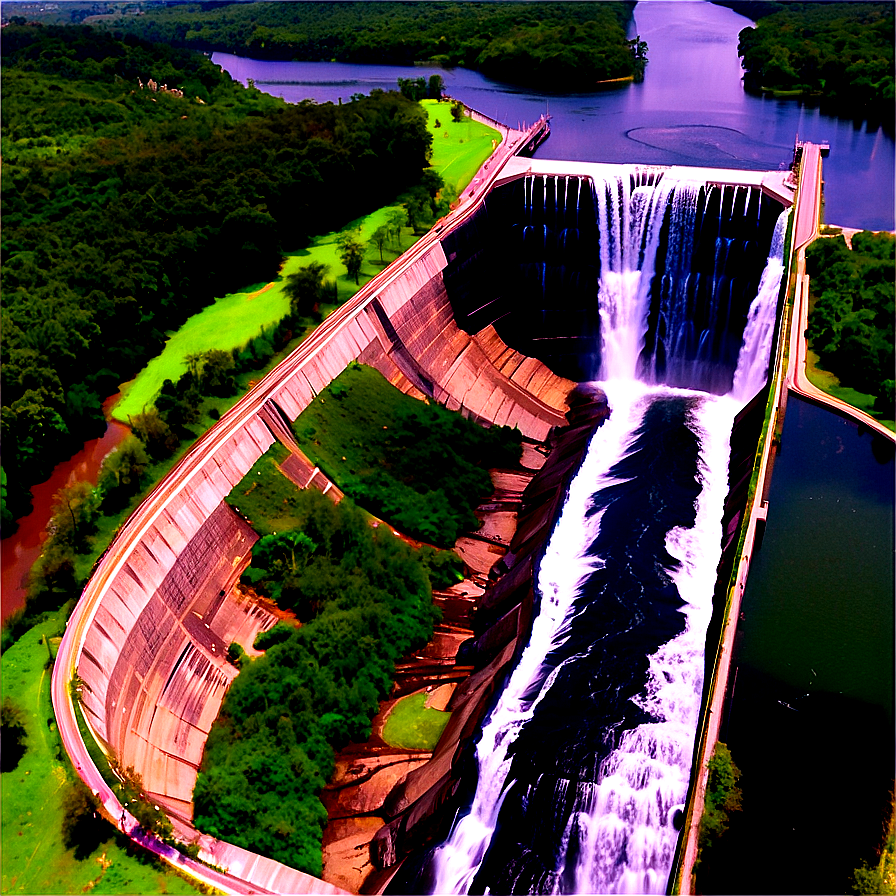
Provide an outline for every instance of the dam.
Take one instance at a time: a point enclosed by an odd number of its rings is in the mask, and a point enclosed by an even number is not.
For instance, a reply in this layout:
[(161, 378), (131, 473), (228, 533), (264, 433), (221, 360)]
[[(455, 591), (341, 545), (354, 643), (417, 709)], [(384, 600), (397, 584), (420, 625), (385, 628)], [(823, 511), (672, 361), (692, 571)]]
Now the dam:
[[(703, 660), (702, 645), (718, 641), (727, 612), (728, 579), (740, 569), (743, 525), (750, 515), (748, 488), (767, 407), (777, 405), (782, 296), (786, 282), (783, 212), (795, 202), (790, 172), (615, 166), (525, 159), (515, 153), (538, 139), (547, 123), (526, 132), (509, 132), (498, 156), (492, 158), (456, 211), (344, 306), (210, 430), (129, 520), (97, 567), (67, 628), (54, 673), (53, 699), (67, 751), (110, 817), (130, 830), (126, 812), (99, 776), (77, 732), (68, 682), (77, 672), (83, 716), (97, 739), (125, 767), (132, 766), (183, 836), (198, 839), (203, 859), (228, 871), (215, 885), (231, 892), (337, 892), (333, 886), (192, 830), (192, 789), (208, 731), (236, 669), (226, 660), (226, 646), (272, 626), (274, 617), (238, 596), (234, 587), (250, 556), (255, 534), (222, 500), (275, 440), (283, 442), (302, 463), (287, 426), (351, 360), (373, 365), (404, 392), (440, 402), (484, 424), (509, 424), (537, 442), (576, 424), (576, 411), (566, 400), (576, 382), (605, 381), (612, 416), (631, 432), (655, 423), (666, 428), (666, 444), (691, 443), (691, 483), (711, 447), (694, 444), (695, 404), (716, 406), (737, 394), (726, 411), (733, 450), (712, 490), (718, 550), (708, 562), (710, 595), (691, 682), (692, 700), (683, 710), (684, 740), (698, 738), (692, 761), (682, 754), (682, 784), (663, 804), (664, 825), (672, 831), (658, 848), (671, 874), (679, 834), (701, 808), (690, 770), (705, 768), (704, 686), (718, 678), (713, 647)], [(490, 599), (472, 651), (479, 663), (430, 764), (400, 783), (384, 808), (390, 820), (370, 848), (376, 864), (385, 871), (439, 835), (473, 733), (490, 708), (497, 685), (522, 656), (535, 608), (530, 577), (545, 543), (531, 537), (527, 559), (497, 582), (504, 593)], [(554, 453), (583, 458), (594, 422), (579, 422), (573, 444)], [(598, 878), (569, 864), (557, 879), (572, 893)], [(590, 848), (584, 806), (570, 801), (581, 854)], [(658, 636), (676, 636), (682, 602), (671, 599)], [(542, 660), (522, 691), (531, 708), (534, 691), (551, 675)], [(308, 487), (330, 488), (322, 474), (305, 459)], [(781, 253), (776, 284), (765, 278), (775, 252)], [(534, 531), (549, 533), (555, 517), (543, 514)], [(631, 719), (610, 720), (613, 730), (636, 730)], [(600, 765), (610, 754), (606, 744), (589, 760)], [(609, 467), (594, 474), (616, 481), (619, 471)], [(554, 821), (568, 836), (572, 816)], [(669, 548), (683, 567), (686, 549)], [(615, 461), (628, 452), (623, 433)], [(618, 384), (637, 382), (636, 394)]]

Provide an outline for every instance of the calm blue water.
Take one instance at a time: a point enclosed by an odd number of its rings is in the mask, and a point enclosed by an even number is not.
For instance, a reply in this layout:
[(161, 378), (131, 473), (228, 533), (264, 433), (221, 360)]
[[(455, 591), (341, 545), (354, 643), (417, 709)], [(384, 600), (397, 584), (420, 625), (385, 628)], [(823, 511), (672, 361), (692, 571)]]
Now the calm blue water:
[(548, 94), (496, 82), (468, 69), (441, 70), (434, 67), (365, 66), (336, 63), (266, 62), (217, 53), (211, 57), (241, 83), (253, 79), (259, 88), (290, 101), (348, 102), (352, 94), (395, 88), (398, 77), (418, 77), (440, 72), (448, 93), (486, 114), (511, 125), (534, 120), (547, 110), (552, 116), (552, 136), (537, 152), (538, 157), (619, 163), (682, 164), (769, 170), (789, 165), (795, 138), (831, 142), (831, 155), (825, 162), (826, 219), (831, 224), (872, 229), (894, 229), (894, 141), (881, 130), (827, 116), (795, 101), (757, 98), (743, 92), (737, 49), (738, 32), (751, 22), (730, 10), (705, 2), (652, 0), (636, 6), (634, 31), (649, 43), (649, 61), (643, 83), (598, 92), (567, 95)]

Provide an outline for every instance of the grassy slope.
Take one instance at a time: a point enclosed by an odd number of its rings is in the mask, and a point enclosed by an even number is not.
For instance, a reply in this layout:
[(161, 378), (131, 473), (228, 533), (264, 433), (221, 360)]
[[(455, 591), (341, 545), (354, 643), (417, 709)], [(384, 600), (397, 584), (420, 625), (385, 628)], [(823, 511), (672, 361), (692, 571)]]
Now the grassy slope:
[(873, 408), (875, 396), (860, 392), (850, 387), (842, 386), (836, 375), (819, 367), (819, 355), (810, 349), (807, 352), (806, 375), (810, 382), (824, 392), (849, 404), (873, 417), (889, 429), (896, 431), (896, 421), (884, 419), (877, 414)]
[[(316, 238), (308, 248), (289, 254), (276, 281), (269, 285), (257, 284), (243, 291), (229, 294), (189, 319), (177, 332), (170, 334), (162, 353), (151, 361), (135, 379), (123, 385), (121, 398), (112, 415), (123, 422), (151, 404), (165, 379), (177, 380), (187, 369), (186, 356), (215, 348), (227, 350), (243, 345), (264, 327), (278, 321), (288, 310), (288, 300), (282, 289), (284, 278), (313, 260), (328, 265), (331, 278), (335, 276), (340, 301), (346, 301), (418, 238), (405, 228), (400, 246), (386, 245), (381, 263), (378, 249), (369, 246), (358, 286), (348, 278), (337, 254), (337, 232)], [(492, 151), (498, 132), (468, 119), (460, 124), (452, 123), (449, 104), (428, 100), (423, 103), (428, 113), (430, 132), (434, 135), (432, 165), (444, 177), (448, 189), (456, 193), (463, 189)], [(365, 243), (399, 206), (389, 206), (347, 224), (343, 230), (358, 230)], [(436, 118), (443, 125), (435, 129)]]
[(35, 627), (2, 655), (2, 694), (13, 698), (24, 711), (28, 732), (28, 749), (15, 771), (2, 774), (2, 830), (0, 836), (2, 851), (2, 893), (67, 894), (85, 891), (100, 894), (193, 893), (201, 892), (162, 864), (141, 855), (139, 859), (120, 843), (109, 825), (109, 839), (85, 859), (79, 860), (61, 842), (62, 813), (59, 804), (69, 771), (66, 760), (61, 759), (59, 740), (54, 724), (50, 696), (50, 670), (44, 667), (49, 655), (41, 637), (57, 635), (64, 627), (64, 616), (62, 612)]
[(450, 717), (450, 713), (425, 707), (426, 693), (411, 694), (395, 704), (389, 715), (383, 728), (382, 737), (390, 745), (405, 749), (417, 749), (430, 750), (434, 749)]

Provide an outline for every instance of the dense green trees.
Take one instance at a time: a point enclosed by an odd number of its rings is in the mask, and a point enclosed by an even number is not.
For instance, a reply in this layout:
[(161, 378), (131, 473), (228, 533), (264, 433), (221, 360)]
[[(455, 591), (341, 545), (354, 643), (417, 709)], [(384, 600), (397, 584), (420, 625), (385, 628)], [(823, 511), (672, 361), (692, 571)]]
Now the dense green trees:
[[(200, 829), (313, 874), (321, 874), (320, 834), (327, 817), (318, 795), (333, 771), (334, 748), (370, 735), (370, 721), (390, 689), (396, 659), (430, 638), (436, 615), (426, 572), (415, 551), (383, 528), (371, 528), (363, 514), (348, 501), (335, 505), (317, 491), (296, 492), (290, 503), (299, 524), (292, 530), (264, 537), (253, 552), (253, 564), (244, 578), (261, 591), (295, 609), (304, 623), (300, 628), (281, 623), (255, 641), (266, 655), (245, 664), (228, 692), (208, 740), (194, 792), (195, 820)], [(240, 485), (232, 497), (239, 501)]]
[(10, 25), (4, 29), (3, 197), (4, 401), (2, 416), (7, 521), (24, 511), (28, 487), (104, 425), (100, 401), (156, 354), (168, 330), (233, 286), (275, 277), (283, 245), (298, 246), (312, 234), (331, 230), (419, 182), (431, 144), (422, 108), (395, 92), (378, 92), (342, 106), (306, 104), (295, 106), (236, 84), (201, 55), (148, 44), (131, 35), (120, 39), (95, 29)]
[(873, 116), (892, 129), (894, 96), (894, 8), (890, 3), (834, 2), (743, 3), (725, 3), (746, 15), (761, 16), (755, 28), (744, 29), (740, 35), (739, 50), (746, 70), (745, 83), (748, 88), (763, 88), (819, 95), (839, 113), (853, 117)]
[(486, 429), (434, 403), (420, 402), (402, 394), (373, 369), (354, 363), (341, 373), (299, 417), (295, 424), (297, 439), (305, 452), (355, 501), (408, 535), (439, 547), (451, 547), (462, 532), (477, 529), (479, 524), (472, 510), (492, 492), (489, 467), (514, 467), (520, 458), (521, 434), (505, 426)]
[(527, 83), (558, 90), (588, 90), (596, 81), (635, 75), (644, 60), (625, 38), (634, 2), (545, 2), (536, 4), (463, 2), (267, 3), (244, 4), (183, 3), (115, 20), (114, 27), (126, 28), (147, 38), (204, 50), (221, 50), (257, 58), (407, 64), (424, 61), (446, 66), (463, 65), (504, 81)]
[(824, 367), (836, 375), (844, 385), (876, 396), (874, 408), (892, 420), (894, 412), (894, 299), (893, 284), (896, 277), (896, 238), (888, 233), (861, 232), (853, 235), (851, 252), (842, 236), (817, 240), (807, 249), (806, 256), (813, 302), (806, 334)]

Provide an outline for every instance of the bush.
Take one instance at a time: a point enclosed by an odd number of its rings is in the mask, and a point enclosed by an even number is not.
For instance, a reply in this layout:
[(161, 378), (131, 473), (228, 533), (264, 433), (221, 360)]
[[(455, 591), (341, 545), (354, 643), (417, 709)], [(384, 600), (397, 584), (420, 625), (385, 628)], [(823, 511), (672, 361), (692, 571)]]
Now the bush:
[(700, 823), (698, 843), (698, 858), (695, 868), (700, 862), (705, 850), (711, 848), (712, 844), (727, 831), (730, 813), (742, 810), (742, 794), (738, 783), (741, 773), (734, 763), (728, 748), (724, 743), (717, 743), (709, 763), (709, 771), (705, 797), (704, 811)]
[(0, 712), (0, 769), (3, 773), (15, 770), (27, 750), (27, 733), (24, 713), (15, 701), (8, 697), (3, 700)]

